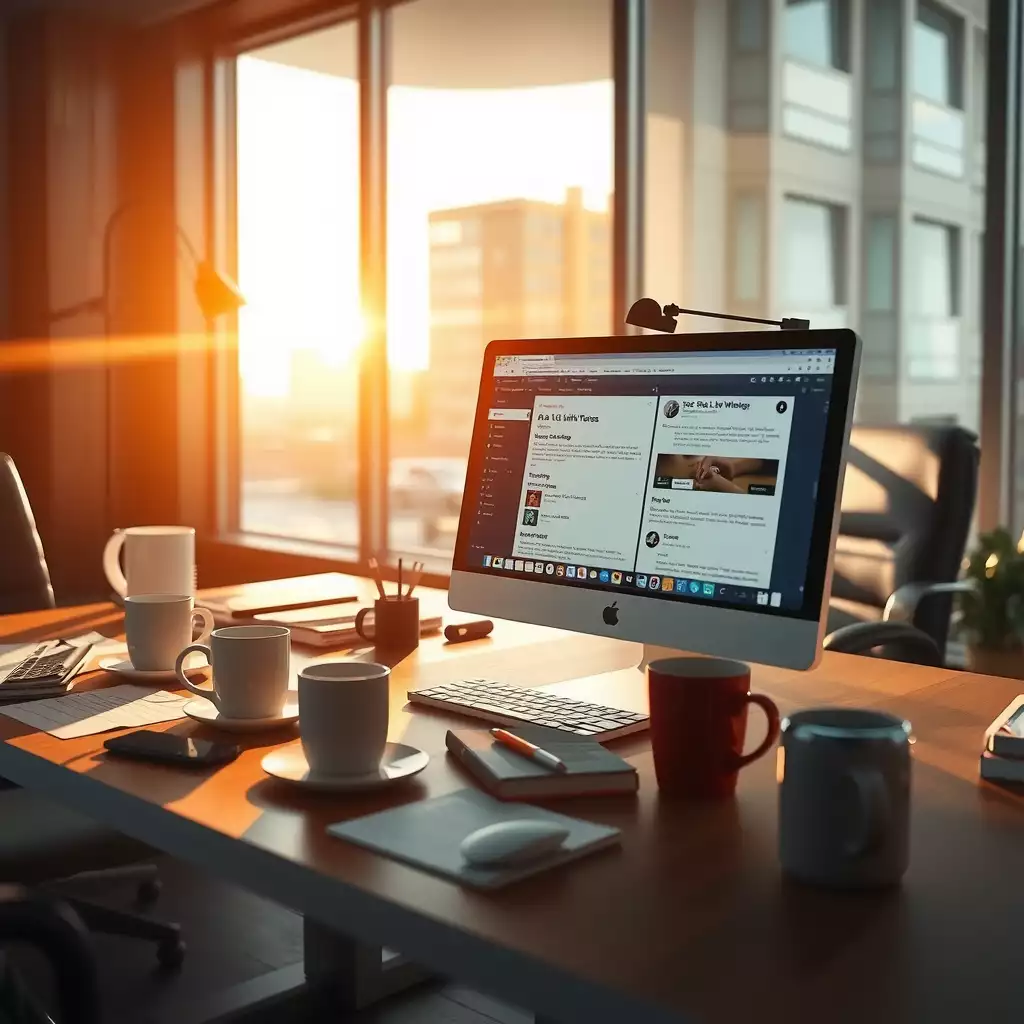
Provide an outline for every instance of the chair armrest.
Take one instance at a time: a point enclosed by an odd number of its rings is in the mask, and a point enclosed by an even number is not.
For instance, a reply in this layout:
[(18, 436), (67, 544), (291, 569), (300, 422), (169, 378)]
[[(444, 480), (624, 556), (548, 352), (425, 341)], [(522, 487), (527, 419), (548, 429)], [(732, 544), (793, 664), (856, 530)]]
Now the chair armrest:
[(969, 579), (943, 583), (911, 583), (903, 585), (890, 595), (883, 612), (882, 621), (904, 622), (913, 623), (919, 604), (927, 598), (937, 595), (963, 593), (973, 590), (975, 585)]
[(940, 667), (943, 663), (943, 657), (934, 640), (927, 634), (908, 623), (879, 621), (875, 622), (856, 623), (842, 627), (826, 637), (823, 646), (825, 650), (841, 653), (862, 654), (880, 646), (897, 649), (903, 656), (899, 659), (925, 665)]
[(99, 1000), (96, 964), (89, 935), (77, 914), (65, 903), (16, 886), (0, 886), (0, 947), (16, 942), (31, 945), (41, 952), (52, 969), (56, 985), (61, 1024), (99, 1024)]

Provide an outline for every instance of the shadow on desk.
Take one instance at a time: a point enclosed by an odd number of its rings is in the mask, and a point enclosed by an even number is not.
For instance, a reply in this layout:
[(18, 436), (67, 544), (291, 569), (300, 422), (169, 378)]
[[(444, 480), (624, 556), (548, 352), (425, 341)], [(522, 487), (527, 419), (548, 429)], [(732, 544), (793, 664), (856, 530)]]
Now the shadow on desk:
[[(112, 607), (84, 613), (69, 612), (66, 616), (56, 620), (47, 620), (45, 625), (22, 629), (14, 628), (0, 634), (0, 643), (10, 643), (28, 641), (36, 639), (67, 638), (93, 629), (108, 636), (114, 636), (122, 632), (123, 624), (123, 616), (120, 610)], [(15, 624), (22, 616), (14, 616)]]

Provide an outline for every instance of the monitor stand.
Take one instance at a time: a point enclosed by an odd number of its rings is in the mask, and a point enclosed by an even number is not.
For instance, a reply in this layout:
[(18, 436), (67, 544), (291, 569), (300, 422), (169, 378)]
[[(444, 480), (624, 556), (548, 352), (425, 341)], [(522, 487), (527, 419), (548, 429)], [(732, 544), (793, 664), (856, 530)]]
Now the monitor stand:
[(623, 648), (632, 648), (631, 652), (624, 651), (622, 661), (627, 662), (632, 659), (633, 664), (616, 670), (545, 685), (543, 689), (571, 698), (643, 714), (647, 714), (649, 710), (646, 681), (646, 667), (649, 662), (660, 658), (679, 656), (686, 652), (659, 646), (622, 643)]

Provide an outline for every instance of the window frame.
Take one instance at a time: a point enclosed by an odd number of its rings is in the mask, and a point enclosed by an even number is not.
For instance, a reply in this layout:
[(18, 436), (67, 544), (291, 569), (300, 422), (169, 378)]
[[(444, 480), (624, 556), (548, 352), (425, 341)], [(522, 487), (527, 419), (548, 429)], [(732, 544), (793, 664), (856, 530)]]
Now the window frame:
[[(386, 567), (390, 562), (388, 484), (390, 466), (387, 345), (387, 99), (389, 83), (390, 8), (405, 0), (351, 0), (326, 5), (309, 17), (290, 18), (283, 14), (246, 31), (237, 31), (213, 46), (208, 57), (207, 123), (210, 127), (209, 173), (205, 191), (210, 218), (209, 247), (225, 270), (237, 279), (236, 59), (254, 49), (341, 24), (355, 23), (358, 37), (361, 292), (368, 329), (360, 357), (357, 471), (358, 540), (354, 550), (330, 544), (241, 530), (241, 424), (237, 315), (222, 317), (211, 356), (214, 384), (211, 403), (218, 415), (211, 422), (208, 456), (211, 483), (208, 521), (202, 541), (221, 556), (248, 566), (292, 559), (297, 572), (331, 568), (365, 575), (374, 556)], [(610, 0), (614, 134), (611, 284), (614, 331), (625, 334), (624, 316), (643, 279), (645, 63), (645, 0)], [(428, 561), (424, 584), (447, 585), (451, 560), (443, 554)]]

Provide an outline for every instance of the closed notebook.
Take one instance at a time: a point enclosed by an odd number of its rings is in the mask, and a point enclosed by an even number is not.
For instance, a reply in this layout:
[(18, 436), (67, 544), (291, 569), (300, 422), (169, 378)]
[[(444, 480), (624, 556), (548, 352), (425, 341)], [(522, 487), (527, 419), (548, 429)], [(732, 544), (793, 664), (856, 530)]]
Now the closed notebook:
[[(431, 799), (418, 801), (351, 820), (329, 825), (326, 831), (331, 835), (468, 886), (481, 889), (495, 889), (567, 863), (619, 843), (621, 830), (529, 805), (503, 803), (475, 789), (467, 789)], [(463, 858), (460, 847), (464, 838), (480, 828), (500, 822), (523, 819), (542, 820), (563, 825), (570, 832), (561, 849), (525, 865), (501, 867), (470, 865)]]
[(243, 620), (265, 613), (286, 611), (340, 603), (352, 603), (357, 599), (354, 580), (340, 573), (330, 572), (298, 577), (244, 584), (204, 599), (203, 604), (212, 610), (217, 621)]
[(482, 786), (499, 799), (541, 799), (592, 794), (633, 793), (639, 788), (638, 774), (631, 764), (592, 739), (542, 727), (524, 725), (508, 729), (522, 738), (560, 758), (567, 766), (567, 772), (556, 772), (496, 742), (486, 730), (449, 730), (446, 737), (447, 748)]

